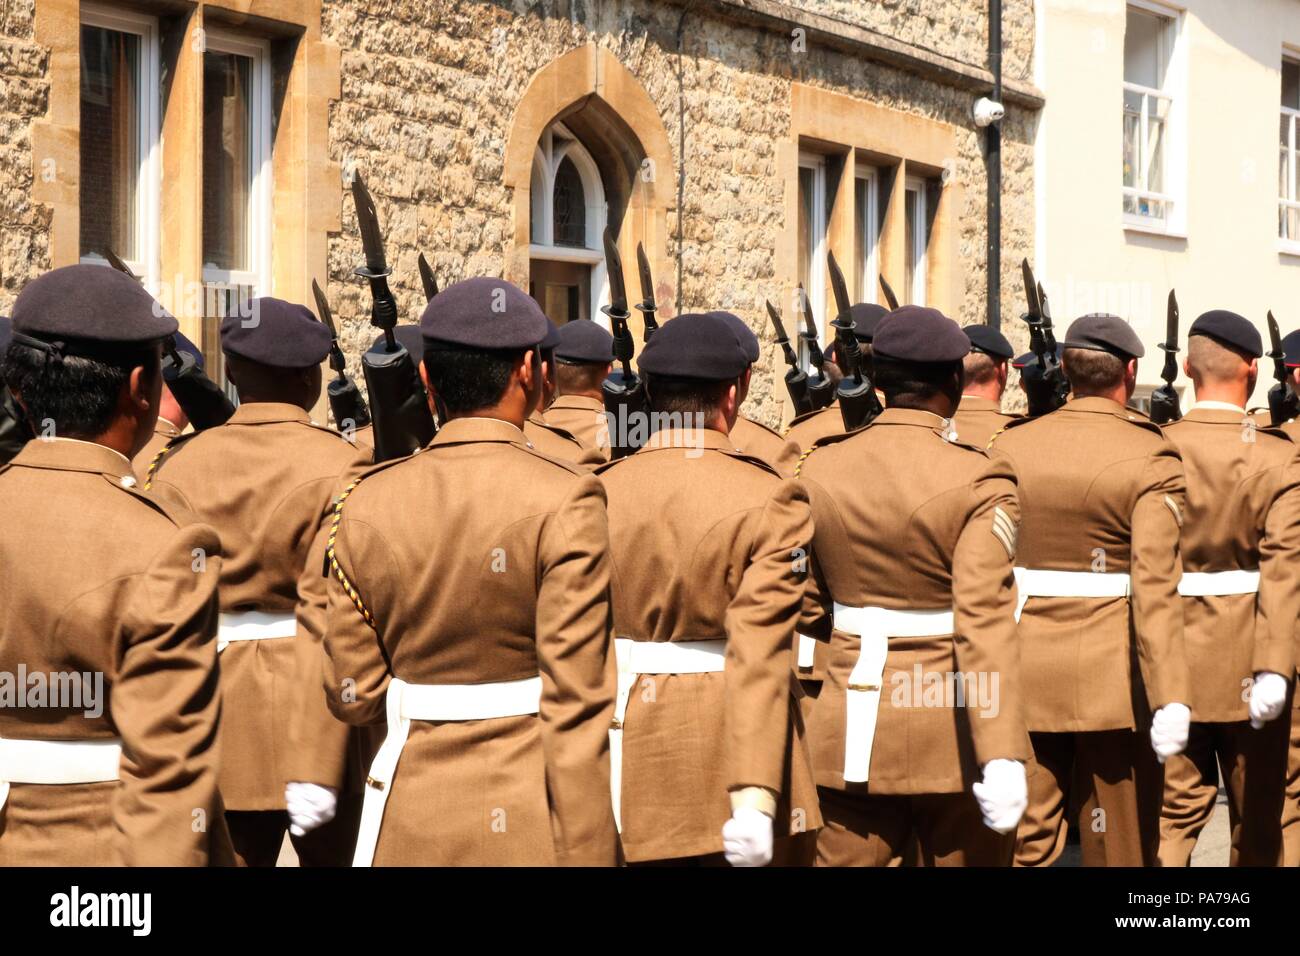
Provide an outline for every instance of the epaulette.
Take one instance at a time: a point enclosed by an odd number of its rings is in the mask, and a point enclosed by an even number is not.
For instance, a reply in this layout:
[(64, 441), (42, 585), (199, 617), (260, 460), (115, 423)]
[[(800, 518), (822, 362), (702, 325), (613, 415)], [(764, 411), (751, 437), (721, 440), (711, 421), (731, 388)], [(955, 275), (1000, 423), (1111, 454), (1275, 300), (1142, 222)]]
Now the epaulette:
[(195, 431), (172, 438), (152, 459), (146, 471), (144, 485), (144, 490), (150, 490), (157, 471), (166, 455), (203, 432)]
[(177, 515), (173, 513), (165, 502), (152, 495), (146, 494), (144, 490), (134, 485), (129, 486), (105, 473), (104, 478), (108, 483), (149, 507), (177, 527), (181, 527), (190, 522), (181, 520)]
[(588, 473), (574, 463), (546, 454), (530, 444), (525, 444), (510, 442), (511, 445), (521, 451), (534, 457), (551, 463), (573, 474), (580, 475)]
[(804, 463), (809, 456), (816, 450), (845, 440), (860, 433), (871, 426), (871, 422), (849, 432), (843, 432), (820, 437), (806, 450), (802, 452), (796, 466), (794, 477), (799, 477)]
[[(747, 416), (741, 416), (750, 424), (760, 428), (772, 435), (779, 438), (785, 437), (782, 434), (769, 426)], [(795, 423), (792, 420), (791, 426)]]
[(782, 475), (771, 465), (762, 459), (737, 449), (722, 448), (717, 450), (732, 460), (742, 461), (756, 466), (778, 478)]
[(526, 423), (539, 427), (559, 437), (581, 446), (583, 445), (582, 441), (569, 431), (561, 427), (546, 421), (535, 421), (530, 419)]
[(1046, 416), (1032, 416), (1024, 415), (1012, 419), (992, 434), (985, 448), (986, 451), (992, 448), (995, 441), (1005, 432), (1009, 430), (1044, 418)]
[(810, 411), (797, 416), (787, 425), (780, 437), (787, 437), (792, 429), (796, 426), (829, 411), (837, 406), (829, 405), (823, 408)]

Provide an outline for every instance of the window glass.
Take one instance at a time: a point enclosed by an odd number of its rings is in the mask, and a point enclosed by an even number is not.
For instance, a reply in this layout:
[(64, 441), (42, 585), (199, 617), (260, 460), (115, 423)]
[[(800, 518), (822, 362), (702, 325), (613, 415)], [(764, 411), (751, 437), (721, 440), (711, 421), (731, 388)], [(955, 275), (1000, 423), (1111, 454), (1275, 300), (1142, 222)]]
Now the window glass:
[(203, 259), (206, 266), (226, 270), (251, 270), (255, 267), (250, 254), (249, 206), (254, 177), (252, 111), (252, 61), (249, 57), (217, 51), (204, 53), (203, 102)]
[(1124, 81), (1159, 90), (1163, 84), (1165, 66), (1163, 45), (1166, 26), (1168, 22), (1165, 18), (1129, 7), (1127, 15), (1124, 49)]
[(137, 187), (140, 173), (140, 78), (141, 36), (93, 26), (81, 26), (80, 143), (80, 254), (101, 256), (108, 248), (127, 260), (139, 259)]
[(1294, 109), (1300, 109), (1300, 62), (1288, 60), (1284, 60), (1282, 66), (1282, 106)]
[(572, 160), (566, 156), (557, 167), (553, 194), (554, 240), (555, 245), (583, 248), (587, 246), (586, 227), (587, 210), (581, 177)]

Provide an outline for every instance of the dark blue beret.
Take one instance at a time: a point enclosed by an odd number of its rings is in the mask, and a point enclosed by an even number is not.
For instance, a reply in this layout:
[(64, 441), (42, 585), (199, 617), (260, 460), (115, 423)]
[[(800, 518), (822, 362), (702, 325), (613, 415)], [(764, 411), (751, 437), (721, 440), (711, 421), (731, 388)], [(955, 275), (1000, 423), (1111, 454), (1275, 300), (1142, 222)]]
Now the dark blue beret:
[[(420, 326), (412, 323), (403, 323), (395, 326), (393, 330), (396, 340), (411, 354), (413, 361), (418, 363), (422, 358), (425, 348)], [(385, 351), (386, 336), (382, 333), (374, 339), (370, 351)]]
[(78, 264), (53, 270), (29, 282), (14, 302), (11, 332), (48, 342), (63, 341), (67, 352), (94, 351), (95, 346), (126, 345), (160, 340), (178, 330), (177, 320), (134, 279), (114, 269), (102, 265)]
[(741, 318), (733, 313), (722, 310), (716, 310), (705, 314), (720, 318), (726, 322), (733, 330), (750, 363), (753, 364), (759, 360), (761, 353), (760, 343), (756, 335)]
[(897, 360), (921, 363), (946, 363), (961, 360), (970, 350), (970, 341), (955, 322), (936, 309), (912, 305), (906, 305), (884, 316), (876, 327), (872, 342), (874, 355)]
[(859, 342), (872, 342), (876, 328), (882, 318), (889, 314), (888, 309), (874, 303), (856, 303), (850, 307), (849, 312), (854, 324), (854, 333)]
[(1284, 364), (1288, 367), (1300, 367), (1300, 329), (1288, 334), (1282, 338), (1281, 343), (1284, 355)]
[(513, 284), (498, 278), (476, 277), (452, 284), (431, 299), (424, 310), (419, 324), (425, 342), (481, 350), (521, 350), (538, 346), (547, 336), (547, 318), (535, 300)]
[(637, 362), (640, 371), (647, 374), (711, 381), (737, 379), (751, 363), (730, 325), (719, 316), (704, 314), (686, 314), (667, 321), (644, 347)]
[(224, 352), (266, 365), (279, 368), (305, 368), (322, 362), (328, 354), (332, 338), (330, 331), (306, 306), (270, 297), (250, 300), (249, 307), (223, 319), (220, 328), (221, 343)]
[[(178, 332), (173, 336), (177, 352), (191, 355), (194, 359), (195, 367), (200, 370), (204, 369), (205, 363), (204, 357), (200, 349), (182, 333)], [(163, 362), (163, 369), (164, 379), (169, 382), (175, 379), (177, 371), (170, 362)]]
[(1125, 359), (1144, 357), (1145, 350), (1139, 338), (1127, 321), (1116, 315), (1103, 313), (1094, 313), (1077, 318), (1068, 328), (1064, 343), (1067, 349), (1075, 348), (1106, 352)]
[(539, 344), (539, 349), (546, 351), (553, 351), (559, 343), (559, 327), (549, 317), (546, 317), (547, 327), (546, 337)]
[(964, 327), (962, 330), (970, 341), (972, 351), (980, 352), (1000, 361), (1010, 360), (1014, 355), (1014, 349), (1004, 335), (999, 331), (986, 324), (977, 324)]
[(1257, 328), (1248, 320), (1242, 316), (1227, 310), (1210, 310), (1201, 315), (1190, 325), (1188, 336), (1205, 335), (1255, 358), (1260, 358), (1263, 354), (1262, 338)]
[(558, 360), (567, 364), (605, 364), (613, 361), (613, 339), (609, 332), (593, 321), (579, 319), (570, 321), (559, 328), (559, 343), (554, 351)]

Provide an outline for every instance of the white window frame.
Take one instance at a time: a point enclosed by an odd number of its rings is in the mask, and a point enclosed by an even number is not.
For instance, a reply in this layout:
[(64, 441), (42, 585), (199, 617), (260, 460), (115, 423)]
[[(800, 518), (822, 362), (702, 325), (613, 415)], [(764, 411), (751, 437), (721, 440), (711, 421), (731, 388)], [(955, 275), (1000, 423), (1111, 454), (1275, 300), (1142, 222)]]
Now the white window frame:
[(248, 37), (215, 29), (207, 29), (203, 53), (218, 52), (248, 57), (251, 61), (252, 94), (250, 98), (250, 115), (253, 180), (249, 190), (248, 241), (250, 270), (219, 269), (205, 264), (202, 271), (204, 285), (215, 284), (250, 288), (253, 297), (273, 295), (272, 283), (273, 185), (272, 141), (272, 82), (270, 45), (267, 40)]
[[(91, 3), (82, 3), (79, 27), (88, 26), (138, 36), (140, 40), (138, 95), (136, 106), (139, 121), (137, 146), (139, 159), (136, 186), (136, 215), (135, 258), (123, 259), (151, 292), (157, 293), (160, 277), (160, 235), (161, 173), (160, 113), (161, 102), (159, 29), (156, 17)], [(107, 260), (96, 252), (80, 256), (81, 263), (108, 265)]]
[[(1186, 238), (1187, 209), (1186, 126), (1186, 47), (1183, 34), (1183, 11), (1153, 0), (1128, 0), (1125, 6), (1126, 17), (1129, 9), (1158, 17), (1166, 21), (1161, 53), (1165, 59), (1163, 87), (1156, 89), (1121, 80), (1123, 91), (1140, 94), (1138, 187), (1124, 186), (1121, 167), (1121, 196), (1160, 202), (1166, 207), (1164, 219), (1127, 212), (1120, 203), (1123, 226), (1126, 231), (1151, 233), (1179, 238)], [(1145, 151), (1152, 98), (1165, 100), (1168, 104), (1164, 126), (1164, 191), (1158, 192), (1145, 188), (1146, 170)], [(1121, 95), (1121, 117), (1125, 109)]]
[[(825, 323), (826, 301), (826, 281), (825, 277), (829, 215), (826, 208), (827, 188), (827, 176), (826, 157), (822, 154), (800, 151), (798, 168), (812, 170), (812, 191), (811, 204), (813, 215), (809, 222), (810, 267), (809, 284), (805, 290), (814, 319), (819, 344), (825, 347), (828, 339)], [(795, 328), (801, 332), (805, 329), (803, 312), (796, 287), (791, 298)], [(800, 360), (807, 366), (809, 358), (802, 338), (798, 338)]]
[(866, 200), (863, 221), (860, 225), (859, 239), (862, 244), (863, 255), (859, 264), (862, 276), (861, 287), (858, 291), (858, 302), (877, 303), (879, 294), (879, 208), (880, 178), (879, 172), (875, 167), (858, 162), (855, 169), (855, 210), (856, 214), (856, 188), (859, 183), (865, 183)]
[[(530, 240), (533, 225), (539, 225), (538, 234), (550, 241), (530, 244), (530, 259), (585, 264), (591, 266), (589, 316), (607, 330), (610, 324), (609, 317), (599, 310), (610, 301), (602, 234), (607, 226), (608, 206), (599, 169), (588, 151), (568, 128), (558, 121), (546, 129), (535, 149), (530, 184)], [(555, 178), (565, 157), (572, 161), (582, 183), (587, 221), (585, 231), (588, 247), (554, 245), (554, 210), (553, 205)], [(566, 140), (557, 147), (554, 135), (558, 130)]]
[[(1292, 255), (1300, 255), (1300, 236), (1282, 236), (1285, 220), (1281, 214), (1284, 210), (1291, 209), (1300, 210), (1300, 175), (1297, 170), (1300, 158), (1300, 110), (1280, 104), (1280, 117), (1289, 120), (1289, 140), (1287, 148), (1290, 179), (1287, 188), (1289, 195), (1279, 196), (1279, 205), (1278, 242), (1280, 251)], [(1300, 66), (1300, 55), (1284, 55), (1282, 62)]]
[(911, 295), (911, 304), (922, 306), (926, 305), (926, 294), (928, 282), (928, 254), (929, 232), (928, 185), (923, 178), (909, 176), (905, 179), (904, 202), (907, 203), (907, 192), (915, 192), (917, 196), (916, 214), (917, 218), (913, 234), (913, 247), (911, 251), (914, 261)]

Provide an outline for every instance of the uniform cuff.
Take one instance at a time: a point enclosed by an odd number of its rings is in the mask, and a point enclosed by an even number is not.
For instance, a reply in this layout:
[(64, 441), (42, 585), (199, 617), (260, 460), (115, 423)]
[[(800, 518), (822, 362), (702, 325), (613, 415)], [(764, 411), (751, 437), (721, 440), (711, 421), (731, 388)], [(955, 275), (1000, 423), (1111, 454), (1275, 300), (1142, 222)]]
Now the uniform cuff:
[(751, 808), (756, 809), (774, 819), (776, 812), (776, 796), (774, 792), (766, 788), (757, 786), (749, 786), (732, 790), (729, 795), (732, 812), (742, 808)]

